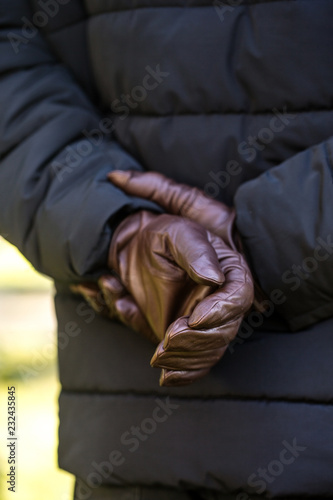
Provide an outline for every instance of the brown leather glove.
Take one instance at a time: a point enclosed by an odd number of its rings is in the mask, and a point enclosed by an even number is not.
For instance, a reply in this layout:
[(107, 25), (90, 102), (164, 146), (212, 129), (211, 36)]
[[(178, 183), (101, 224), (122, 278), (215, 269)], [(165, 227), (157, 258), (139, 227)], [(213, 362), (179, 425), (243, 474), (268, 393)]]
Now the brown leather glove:
[(198, 189), (178, 184), (159, 174), (153, 173), (113, 172), (108, 176), (112, 182), (129, 194), (150, 199), (158, 203), (169, 212), (187, 217), (210, 229), (223, 238), (214, 247), (219, 257), (221, 267), (225, 274), (226, 281), (223, 287), (200, 302), (189, 319), (181, 318), (169, 327), (163, 342), (161, 342), (152, 360), (152, 365), (162, 367), (161, 385), (178, 385), (190, 382), (208, 372), (211, 366), (217, 362), (224, 353), (226, 346), (236, 335), (243, 316), (253, 302), (253, 284), (250, 271), (244, 258), (237, 250), (234, 240), (236, 236), (234, 229), (235, 212), (228, 207), (207, 197)]
[(83, 296), (84, 298), (96, 312), (110, 319), (118, 321), (122, 323), (146, 337), (150, 340), (156, 343), (156, 337), (145, 317), (131, 296), (126, 289), (116, 277), (111, 275), (104, 275), (99, 279), (97, 284), (85, 282), (69, 286), (73, 292)]
[(183, 184), (179, 184), (163, 175), (155, 172), (148, 172), (144, 173), (135, 171), (114, 171), (108, 174), (109, 180), (115, 185), (131, 196), (135, 196), (151, 200), (161, 206), (168, 213), (185, 217), (198, 223), (218, 236), (233, 249), (238, 249), (233, 238), (237, 237), (234, 224), (236, 215), (234, 209), (205, 195), (202, 190)]
[(190, 315), (198, 303), (219, 286), (223, 284), (225, 279), (214, 247), (219, 243), (218, 238), (196, 223), (180, 217), (166, 214), (159, 215), (146, 211), (140, 211), (125, 218), (116, 230), (113, 236), (110, 248), (108, 265), (118, 276), (120, 280), (143, 314), (155, 335), (155, 342), (163, 341), (166, 330), (173, 321), (181, 317)]
[[(158, 202), (167, 209), (180, 213), (184, 210), (188, 218), (198, 215), (203, 222), (215, 229), (211, 216), (220, 223), (221, 234), (227, 243), (206, 231), (206, 239), (203, 246), (195, 247), (197, 225), (194, 234), (176, 229), (170, 233), (170, 215), (159, 216), (146, 212), (139, 212), (125, 219), (114, 235), (111, 244), (109, 265), (118, 272), (128, 291), (113, 277), (102, 277), (99, 281), (100, 293), (95, 285), (79, 285), (76, 290), (83, 294), (95, 309), (144, 333), (153, 340), (163, 338), (166, 327), (171, 323), (164, 338), (160, 343), (152, 359), (151, 365), (162, 368), (160, 384), (169, 386), (186, 384), (205, 375), (223, 355), (229, 342), (234, 338), (244, 315), (251, 305), (253, 298), (253, 286), (248, 267), (243, 257), (236, 249), (233, 239), (234, 211), (206, 197), (197, 201), (199, 196), (205, 196), (198, 190), (179, 185), (158, 174), (143, 174), (157, 176), (158, 181), (163, 181), (167, 191), (174, 186), (176, 190), (164, 202), (162, 189)], [(214, 260), (207, 265), (207, 238), (214, 248), (219, 264), (225, 275), (225, 283), (218, 289), (216, 276), (211, 287), (205, 283), (197, 286), (191, 277), (202, 283), (202, 270), (217, 268), (210, 249), (208, 253)], [(176, 271), (178, 278), (183, 272), (184, 282), (164, 281)], [(170, 243), (170, 236), (176, 236), (177, 246), (173, 247), (175, 258), (166, 243)], [(205, 203), (213, 202), (213, 210), (207, 215)], [(159, 217), (165, 218), (160, 228), (154, 226)], [(185, 219), (181, 217), (172, 218), (182, 227)], [(198, 274), (195, 279), (190, 263), (193, 257), (196, 264), (193, 271)], [(148, 277), (152, 264), (157, 265), (152, 277)], [(142, 193), (135, 193), (143, 196), (147, 185), (144, 181)], [(158, 243), (156, 249), (152, 243), (154, 239)], [(195, 211), (190, 209), (195, 201)], [(146, 240), (146, 233), (152, 239)], [(212, 284), (210, 275), (207, 280)], [(203, 228), (199, 226), (201, 236)]]
[[(203, 376), (223, 356), (227, 345), (235, 336), (243, 315), (251, 303), (252, 283), (239, 253), (231, 249), (219, 238), (197, 224), (181, 217), (154, 214), (142, 211), (126, 218), (119, 226), (113, 236), (110, 251), (109, 266), (116, 271), (125, 287), (119, 283), (115, 277), (101, 277), (98, 286), (84, 284), (75, 286), (75, 291), (82, 293), (94, 309), (143, 333), (155, 342), (162, 340), (152, 360), (152, 366), (163, 367), (160, 385), (176, 385), (185, 384)], [(223, 302), (224, 312), (221, 320), (220, 301)], [(205, 304), (204, 298), (209, 296), (213, 299)], [(228, 281), (219, 289), (224, 280)], [(214, 292), (220, 289), (221, 295)]]

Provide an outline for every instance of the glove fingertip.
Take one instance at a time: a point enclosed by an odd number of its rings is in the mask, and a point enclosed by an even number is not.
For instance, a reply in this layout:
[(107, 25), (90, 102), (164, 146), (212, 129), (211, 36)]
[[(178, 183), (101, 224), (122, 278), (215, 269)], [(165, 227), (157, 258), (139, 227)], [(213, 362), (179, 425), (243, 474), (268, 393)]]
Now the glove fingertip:
[(154, 354), (151, 359), (150, 364), (153, 367), (158, 367), (159, 358), (161, 354), (163, 354), (164, 351), (163, 346), (163, 340), (157, 347)]
[(216, 305), (213, 303), (205, 301), (198, 304), (196, 308), (193, 311), (191, 315), (188, 320), (188, 326), (193, 329), (200, 328), (208, 328), (212, 326), (212, 323), (220, 320), (222, 325), (222, 319), (219, 309), (214, 315), (214, 309), (216, 309)]
[(103, 290), (104, 291), (119, 295), (125, 291), (125, 288), (119, 280), (113, 276), (109, 275), (104, 275), (99, 278), (98, 283), (99, 285)]
[(179, 372), (171, 371), (173, 370), (162, 369), (159, 381), (159, 385), (162, 387), (173, 387), (181, 385), (186, 385), (187, 382), (184, 383), (180, 377), (179, 379)]
[(132, 172), (128, 171), (119, 170), (115, 170), (111, 172), (107, 174), (107, 176), (110, 181), (116, 185), (121, 187), (121, 186), (125, 185), (127, 181), (131, 178), (132, 174)]
[(207, 267), (203, 270), (201, 264), (197, 269), (191, 264), (192, 275), (192, 279), (194, 273), (197, 282), (204, 285), (221, 286), (225, 283), (225, 276), (223, 272), (217, 268)]

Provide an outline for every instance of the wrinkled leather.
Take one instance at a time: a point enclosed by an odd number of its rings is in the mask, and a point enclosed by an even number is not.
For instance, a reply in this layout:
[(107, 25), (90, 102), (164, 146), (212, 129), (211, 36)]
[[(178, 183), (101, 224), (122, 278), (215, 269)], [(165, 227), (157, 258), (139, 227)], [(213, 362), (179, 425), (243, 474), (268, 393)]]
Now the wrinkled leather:
[(223, 355), (228, 345), (234, 338), (245, 314), (251, 306), (254, 298), (253, 281), (248, 265), (236, 246), (235, 215), (234, 210), (205, 196), (200, 190), (176, 183), (157, 173), (114, 172), (108, 176), (112, 182), (129, 194), (150, 199), (161, 205), (169, 213), (160, 215), (141, 210), (125, 218), (114, 233), (110, 248), (108, 266), (118, 276), (102, 276), (97, 286), (83, 284), (78, 292), (82, 293), (96, 310), (121, 321), (159, 344), (151, 361), (152, 366), (162, 368), (160, 384), (167, 386), (184, 385), (204, 376)]
[(145, 317), (131, 296), (126, 289), (115, 276), (109, 275), (105, 275), (100, 277), (97, 284), (93, 283), (82, 283), (73, 285), (70, 287), (73, 292), (82, 295), (92, 308), (98, 313), (110, 319), (119, 321), (134, 330), (146, 337), (151, 341), (157, 343), (156, 337)]
[(108, 265), (115, 272), (146, 318), (151, 329), (154, 333), (156, 343), (162, 340), (169, 325), (177, 318), (190, 315), (197, 305), (218, 286), (222, 285), (225, 279), (220, 266), (214, 247), (218, 239), (204, 228), (197, 224), (181, 217), (165, 214), (159, 215), (146, 211), (140, 211), (125, 218), (115, 232), (111, 242)]
[[(124, 190), (128, 194), (144, 198), (153, 201), (158, 204), (169, 213), (183, 216), (200, 224), (218, 236), (233, 249), (238, 251), (243, 254), (243, 248), (242, 241), (236, 227), (236, 213), (234, 209), (205, 195), (203, 191), (197, 188), (178, 183), (160, 173), (152, 172), (148, 172), (144, 173), (136, 171), (113, 171), (108, 176), (112, 183)], [(266, 309), (261, 303), (267, 298), (260, 286), (257, 280), (254, 281), (255, 295), (253, 301), (253, 305), (257, 311), (262, 312)], [(245, 260), (244, 265), (248, 266)]]
[(196, 222), (219, 236), (214, 247), (226, 280), (224, 285), (201, 300), (188, 319), (180, 316), (168, 329), (163, 340), (159, 345), (151, 361), (152, 366), (163, 368), (160, 383), (164, 385), (178, 385), (188, 383), (206, 374), (213, 365), (223, 356), (227, 345), (235, 336), (246, 311), (251, 307), (254, 297), (253, 282), (249, 268), (243, 256), (237, 249), (235, 241), (237, 235), (235, 231), (235, 210), (207, 197), (198, 189), (179, 184), (157, 173), (116, 172), (109, 173), (109, 180), (129, 194), (150, 199), (159, 204), (168, 212)]
[[(153, 201), (158, 204), (169, 213), (176, 215), (180, 215), (196, 222), (220, 237), (228, 246), (244, 255), (242, 241), (236, 227), (236, 213), (234, 209), (229, 207), (223, 203), (215, 200), (209, 197), (201, 190), (197, 188), (178, 183), (160, 173), (152, 172), (148, 172), (144, 173), (136, 171), (113, 171), (108, 176), (112, 183), (124, 190), (127, 194), (144, 198)], [(257, 311), (264, 312), (265, 306), (261, 303), (267, 298), (256, 280), (254, 282), (255, 294), (253, 304)], [(244, 265), (249, 266), (245, 260)]]
[(205, 195), (202, 190), (178, 183), (159, 173), (154, 172), (122, 171), (119, 170), (108, 173), (108, 177), (112, 183), (130, 195), (148, 199), (160, 205), (168, 213), (185, 217), (198, 223), (217, 235), (232, 248), (236, 250), (237, 248), (234, 240), (235, 236), (235, 210), (222, 203), (215, 200)]

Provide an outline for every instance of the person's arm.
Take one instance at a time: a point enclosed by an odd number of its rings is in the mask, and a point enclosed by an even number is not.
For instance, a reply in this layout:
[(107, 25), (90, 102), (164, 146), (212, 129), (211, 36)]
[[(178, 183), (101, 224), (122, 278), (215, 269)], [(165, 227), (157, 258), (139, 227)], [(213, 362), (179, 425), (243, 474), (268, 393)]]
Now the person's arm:
[(292, 330), (301, 329), (333, 315), (333, 137), (326, 141), (306, 150), (241, 186), (236, 194), (235, 201), (238, 227), (253, 268), (261, 286), (268, 296), (277, 299), (277, 308), (287, 321)]
[[(153, 203), (127, 196), (109, 183), (106, 176), (110, 169), (141, 169), (137, 162), (118, 145), (106, 138), (101, 142), (88, 140), (82, 132), (98, 128), (101, 118), (68, 70), (56, 61), (40, 33), (24, 39), (22, 31), (23, 24), (22, 17), (33, 19), (28, 0), (0, 1), (0, 233), (21, 251), (37, 270), (61, 281), (72, 282), (84, 277), (92, 277), (106, 269), (113, 222), (138, 209), (157, 209)], [(20, 36), (22, 43), (16, 46)]]

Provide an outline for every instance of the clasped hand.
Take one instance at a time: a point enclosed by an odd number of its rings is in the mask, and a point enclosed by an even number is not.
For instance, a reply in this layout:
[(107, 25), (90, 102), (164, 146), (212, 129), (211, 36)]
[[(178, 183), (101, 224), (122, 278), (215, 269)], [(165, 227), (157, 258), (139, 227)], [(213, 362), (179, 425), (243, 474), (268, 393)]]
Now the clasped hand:
[(97, 285), (83, 284), (72, 286), (73, 290), (83, 295), (93, 308), (113, 319), (118, 320), (146, 336), (158, 345), (151, 361), (152, 366), (162, 368), (160, 384), (167, 386), (184, 385), (204, 376), (223, 355), (228, 345), (235, 337), (243, 317), (253, 303), (254, 296), (253, 281), (248, 265), (235, 243), (234, 210), (221, 203), (209, 198), (200, 190), (176, 183), (160, 174), (116, 171), (109, 174), (110, 181), (129, 195), (136, 196), (151, 200), (160, 205), (167, 213), (157, 214), (142, 210), (126, 217), (117, 228), (113, 236), (110, 248), (108, 266), (114, 273), (100, 278)]

